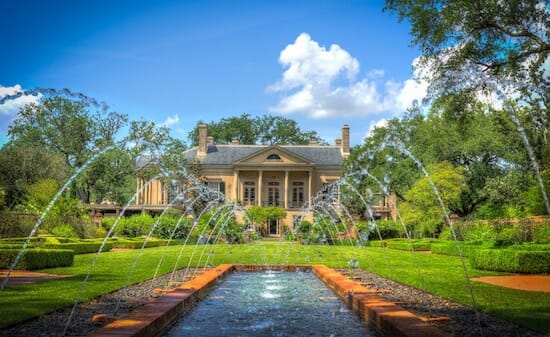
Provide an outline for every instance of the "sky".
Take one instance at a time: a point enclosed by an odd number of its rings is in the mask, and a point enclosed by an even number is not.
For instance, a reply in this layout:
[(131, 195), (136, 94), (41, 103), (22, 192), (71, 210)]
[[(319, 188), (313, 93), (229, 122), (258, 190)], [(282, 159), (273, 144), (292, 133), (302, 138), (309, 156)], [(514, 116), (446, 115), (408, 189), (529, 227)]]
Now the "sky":
[[(146, 119), (171, 128), (171, 135), (187, 142), (187, 135), (199, 121), (209, 122), (247, 113), (253, 116), (272, 114), (296, 120), (303, 130), (312, 130), (329, 143), (340, 137), (343, 124), (350, 125), (352, 146), (360, 144), (373, 125), (383, 125), (385, 120), (398, 116), (415, 100), (424, 97), (425, 85), (414, 81), (413, 63), (419, 55), (418, 50), (410, 46), (409, 24), (399, 23), (395, 14), (381, 11), (385, 2), (379, 0), (253, 1), (244, 0), (236, 1), (103, 1), (34, 1), (5, 1), (0, 11), (0, 30), (2, 34), (2, 51), (0, 55), (0, 98), (34, 88), (67, 88), (105, 102), (116, 112), (127, 114), (131, 120)], [(38, 99), (34, 96), (23, 96), (0, 104), (0, 143), (6, 142), (8, 127), (23, 105)]]

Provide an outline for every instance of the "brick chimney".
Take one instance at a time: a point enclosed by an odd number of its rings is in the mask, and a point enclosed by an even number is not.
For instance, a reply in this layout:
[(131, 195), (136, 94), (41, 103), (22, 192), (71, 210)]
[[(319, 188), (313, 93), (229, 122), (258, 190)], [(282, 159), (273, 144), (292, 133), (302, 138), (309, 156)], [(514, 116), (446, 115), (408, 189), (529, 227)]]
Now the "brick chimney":
[(345, 124), (342, 129), (342, 138), (341, 147), (342, 155), (346, 158), (349, 156), (350, 152), (350, 130), (349, 125)]
[(342, 145), (342, 139), (340, 138), (336, 138), (335, 141), (335, 146), (341, 147)]
[(207, 153), (207, 127), (205, 124), (201, 124), (198, 126), (199, 132), (199, 142), (198, 148), (197, 155), (198, 159), (206, 157)]

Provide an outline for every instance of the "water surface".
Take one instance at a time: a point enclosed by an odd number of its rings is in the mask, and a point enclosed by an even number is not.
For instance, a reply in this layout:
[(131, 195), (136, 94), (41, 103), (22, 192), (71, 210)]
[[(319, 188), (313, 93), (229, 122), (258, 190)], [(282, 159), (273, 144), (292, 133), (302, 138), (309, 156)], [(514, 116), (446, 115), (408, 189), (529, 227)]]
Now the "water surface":
[(230, 275), (188, 314), (178, 321), (164, 337), (187, 336), (229, 336), (233, 337), (242, 336), (317, 336), (338, 337), (375, 336), (365, 330), (361, 321), (353, 312), (346, 309), (341, 301), (311, 272), (237, 272)]

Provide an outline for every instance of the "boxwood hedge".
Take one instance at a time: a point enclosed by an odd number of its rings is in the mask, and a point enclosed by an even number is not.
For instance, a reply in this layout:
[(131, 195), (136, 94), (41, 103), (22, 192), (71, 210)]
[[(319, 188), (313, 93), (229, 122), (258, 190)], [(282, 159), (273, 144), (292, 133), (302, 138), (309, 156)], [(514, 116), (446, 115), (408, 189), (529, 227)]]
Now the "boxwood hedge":
[[(69, 249), (73, 250), (76, 254), (97, 253), (102, 243), (97, 241), (95, 242), (90, 242), (83, 241), (79, 242), (73, 242), (54, 244), (45, 244), (43, 248), (54, 249)], [(112, 243), (107, 242), (104, 247), (102, 251), (108, 251), (112, 249), (113, 245)]]
[(512, 249), (481, 249), (473, 251), (469, 258), (470, 263), (473, 268), (478, 269), (496, 271), (520, 273), (546, 273), (550, 272), (550, 251), (536, 251)]
[[(120, 239), (113, 241), (113, 246), (117, 248), (140, 249), (143, 245), (144, 241), (143, 239), (139, 240), (129, 240)], [(145, 246), (145, 248), (164, 246), (167, 244), (168, 240), (148, 240)], [(177, 244), (177, 241), (172, 240), (170, 243), (172, 245)]]
[[(74, 256), (75, 254), (73, 250), (65, 249), (53, 249), (31, 248), (25, 250), (18, 263), (15, 268), (18, 269), (29, 270), (49, 268), (71, 266), (73, 263)], [(9, 268), (17, 256), (20, 250), (18, 249), (0, 249), (0, 268)]]
[[(430, 249), (432, 253), (438, 254), (458, 256), (462, 254), (462, 256), (467, 256), (471, 255), (472, 251), (483, 248), (479, 245), (467, 242), (442, 241), (436, 243), (432, 243), (431, 247)], [(461, 254), (459, 252), (457, 245), (459, 245)]]
[(430, 251), (431, 242), (427, 241), (417, 241), (401, 240), (397, 241), (391, 240), (392, 241), (387, 241), (387, 248), (393, 249), (404, 250), (411, 250), (411, 245), (415, 252), (416, 251)]

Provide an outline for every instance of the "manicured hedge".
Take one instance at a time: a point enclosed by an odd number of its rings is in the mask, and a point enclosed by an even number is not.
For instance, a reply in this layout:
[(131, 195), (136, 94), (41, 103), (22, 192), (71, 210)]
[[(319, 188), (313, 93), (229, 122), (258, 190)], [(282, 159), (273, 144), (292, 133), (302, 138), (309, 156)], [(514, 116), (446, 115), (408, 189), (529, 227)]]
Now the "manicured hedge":
[[(77, 254), (97, 253), (102, 243), (100, 242), (90, 242), (83, 241), (79, 242), (74, 242), (54, 244), (45, 244), (43, 248), (54, 249), (71, 249)], [(112, 249), (113, 245), (112, 243), (107, 242), (102, 250), (103, 252), (108, 251)]]
[(473, 244), (466, 242), (443, 241), (442, 241), (440, 242), (432, 243), (430, 249), (432, 253), (438, 254), (458, 256), (460, 255), (458, 250), (457, 243), (460, 247), (460, 251), (462, 254), (462, 256), (467, 256), (471, 255), (472, 251), (482, 248), (480, 245)]
[(509, 247), (509, 249), (520, 250), (539, 251), (550, 251), (550, 244), (543, 244), (527, 243), (523, 243), (525, 244), (520, 244), (514, 245)]
[[(0, 249), (21, 249), (23, 245), (23, 243), (0, 243)], [(32, 248), (32, 246), (30, 245), (26, 247), (28, 248)]]
[[(73, 263), (74, 256), (75, 254), (73, 250), (63, 249), (51, 249), (31, 248), (24, 251), (16, 267), (18, 269), (28, 270), (49, 268), (71, 266)], [(0, 249), (0, 268), (9, 268), (17, 256), (20, 250), (18, 249)]]
[(404, 250), (411, 250), (411, 244), (414, 251), (429, 251), (430, 249), (431, 243), (428, 241), (412, 241), (405, 240), (395, 241), (391, 240), (393, 241), (387, 241), (387, 248), (393, 249)]
[(508, 249), (480, 249), (473, 251), (469, 258), (471, 266), (476, 269), (507, 272), (530, 273), (546, 273), (550, 272), (550, 251), (535, 251)]
[(379, 240), (372, 240), (374, 241), (369, 241), (369, 245), (372, 247), (386, 247), (387, 241)]
[[(115, 241), (113, 241), (113, 247), (120, 248), (136, 249), (140, 249), (143, 246), (144, 240), (124, 240), (119, 239)], [(145, 248), (164, 246), (167, 244), (168, 240), (148, 240), (145, 246)], [(178, 244), (177, 243), (177, 241), (176, 241), (171, 240), (170, 245)]]

